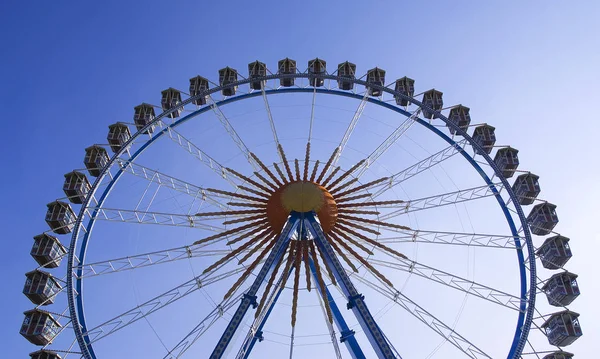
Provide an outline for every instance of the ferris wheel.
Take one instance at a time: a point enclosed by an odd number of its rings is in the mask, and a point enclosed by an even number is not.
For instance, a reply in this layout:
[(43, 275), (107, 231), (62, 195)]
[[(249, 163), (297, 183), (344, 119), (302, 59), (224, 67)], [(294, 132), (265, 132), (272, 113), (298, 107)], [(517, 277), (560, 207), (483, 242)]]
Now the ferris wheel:
[(471, 124), (470, 108), (460, 104), (444, 107), (443, 92), (433, 89), (416, 94), (414, 80), (405, 76), (389, 83), (386, 71), (375, 67), (360, 77), (354, 63), (344, 62), (328, 72), (326, 61), (316, 58), (302, 71), (293, 59), (284, 58), (273, 73), (260, 61), (249, 63), (247, 77), (229, 66), (220, 70), (214, 82), (198, 75), (189, 80), (189, 93), (172, 87), (163, 91), (159, 107), (146, 102), (135, 107), (133, 121), (110, 124), (106, 143), (85, 148), (84, 167), (65, 174), (64, 197), (47, 204), (46, 221), (51, 229), (35, 237), (31, 254), (40, 266), (26, 274), (24, 293), (35, 307), (25, 312), (20, 334), (38, 347), (29, 356), (34, 359), (147, 357), (252, 358), (522, 358), (567, 359), (574, 355), (562, 349), (582, 336), (577, 314), (566, 307), (580, 294), (575, 274), (562, 269), (571, 256), (568, 238), (553, 230), (558, 221), (555, 205), (540, 198), (539, 176), (519, 168), (518, 149), (496, 144), (495, 127), (484, 123)]

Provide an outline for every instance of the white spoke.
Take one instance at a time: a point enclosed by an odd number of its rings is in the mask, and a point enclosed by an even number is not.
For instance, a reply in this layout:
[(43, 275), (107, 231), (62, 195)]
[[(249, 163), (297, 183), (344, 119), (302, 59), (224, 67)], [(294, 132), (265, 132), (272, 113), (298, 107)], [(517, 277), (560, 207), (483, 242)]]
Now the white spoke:
[(499, 193), (503, 188), (503, 183), (497, 183), (490, 186), (486, 185), (433, 196), (408, 201), (399, 205), (386, 205), (378, 206), (378, 208), (396, 208), (400, 206), (401, 208), (379, 217), (381, 221), (383, 221), (411, 212), (448, 205), (458, 203), (469, 201), (492, 196), (497, 193), (490, 188), (494, 185), (498, 192)]
[(376, 162), (378, 158), (386, 152), (391, 146), (397, 142), (416, 121), (421, 111), (420, 108), (415, 111), (394, 130), (367, 158), (366, 162), (357, 173), (355, 177), (360, 177), (372, 164)]
[(412, 177), (424, 171), (429, 169), (462, 151), (462, 146), (467, 143), (465, 139), (455, 144), (450, 146), (411, 166), (391, 176), (386, 186), (380, 189), (372, 195), (372, 198), (376, 198), (388, 190), (398, 185)]
[(330, 167), (331, 168), (335, 168), (338, 161), (343, 151), (355, 128), (358, 121), (362, 115), (363, 112), (368, 101), (368, 91), (365, 91), (365, 93), (344, 135), (341, 141), (338, 146), (338, 151)]
[(263, 83), (261, 87), (261, 91), (266, 110), (270, 125), (273, 136), (275, 142), (276, 150), (280, 157), (280, 160), (283, 161), (283, 158), (279, 150), (280, 143), (277, 134), (276, 129), (272, 115), (272, 114), (265, 90), (265, 84)]
[(379, 285), (362, 277), (353, 274), (352, 277), (376, 290), (381, 294), (386, 296), (427, 326), (432, 330), (457, 348), (470, 358), (478, 359), (479, 358), (492, 358), (449, 326), (393, 287), (383, 284)]
[(149, 224), (196, 228), (216, 232), (220, 232), (225, 230), (224, 228), (206, 224), (202, 223), (211, 220), (206, 218), (198, 217), (191, 215), (153, 212), (149, 212), (137, 210), (132, 210), (90, 207), (86, 211), (97, 211), (96, 220), (102, 220), (128, 223)]
[[(484, 247), (512, 249), (516, 248), (515, 243), (515, 236), (509, 235), (481, 234), (477, 233), (445, 232), (418, 230), (404, 230), (392, 227), (385, 230), (400, 233), (404, 235), (393, 237), (381, 237), (376, 240), (381, 243), (400, 243), (413, 242), (441, 244), (460, 245)], [(521, 236), (516, 238), (523, 239)]]
[(230, 136), (236, 145), (244, 155), (249, 163), (254, 169), (258, 171), (261, 168), (251, 155), (249, 150), (243, 141), (239, 136), (227, 118), (221, 110), (215, 101), (214, 101), (210, 95), (208, 98), (209, 105), (214, 113)]

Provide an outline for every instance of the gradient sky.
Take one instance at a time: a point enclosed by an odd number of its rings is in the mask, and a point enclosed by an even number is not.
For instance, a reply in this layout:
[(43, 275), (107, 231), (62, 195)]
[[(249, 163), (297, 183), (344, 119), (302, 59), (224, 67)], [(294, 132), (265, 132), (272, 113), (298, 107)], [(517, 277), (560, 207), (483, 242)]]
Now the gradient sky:
[(346, 1), (260, 2), (145, 2), (111, 1), (93, 2), (1, 2), (0, 7), (0, 34), (3, 48), (0, 70), (0, 103), (7, 134), (1, 143), (5, 164), (2, 211), (5, 253), (1, 267), (7, 281), (1, 307), (6, 321), (0, 330), (5, 357), (24, 357), (33, 347), (18, 334), (23, 311), (32, 306), (21, 293), (25, 273), (36, 266), (29, 254), (33, 236), (47, 228), (44, 222), (45, 204), (62, 195), (63, 174), (81, 165), (84, 148), (106, 131), (107, 125), (118, 120), (129, 120), (133, 105), (146, 101), (157, 103), (160, 90), (173, 85), (183, 85), (192, 75), (205, 74), (214, 78), (217, 70), (227, 65), (244, 70), (248, 62), (259, 59), (274, 67), (277, 60), (288, 56), (303, 64), (316, 56), (335, 63), (349, 60), (357, 64), (359, 73), (378, 65), (394, 77), (408, 76), (416, 79), (419, 89), (437, 88), (443, 91), (446, 103), (462, 103), (470, 107), (476, 122), (489, 122), (497, 127), (498, 141), (518, 148), (521, 162), (541, 177), (544, 198), (557, 204), (560, 221), (557, 230), (571, 238), (574, 257), (566, 267), (578, 275), (583, 294), (570, 308), (580, 313), (584, 337), (567, 349), (582, 357), (594, 357), (600, 332), (599, 287), (596, 276), (600, 237), (596, 227), (596, 205), (600, 200), (598, 147), (599, 121), (593, 109), (599, 97), (600, 65), (600, 3), (594, 0), (570, 2), (538, 1), (429, 1), (420, 5), (397, 1), (350, 2)]

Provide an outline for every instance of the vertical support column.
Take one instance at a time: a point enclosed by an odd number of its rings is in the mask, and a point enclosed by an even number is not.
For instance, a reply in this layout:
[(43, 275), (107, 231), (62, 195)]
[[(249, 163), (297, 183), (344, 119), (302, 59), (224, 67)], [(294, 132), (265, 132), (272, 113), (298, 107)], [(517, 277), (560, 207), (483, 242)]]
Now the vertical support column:
[(328, 265), (331, 269), (348, 301), (347, 308), (352, 310), (369, 340), (379, 359), (396, 359), (387, 340), (368, 309), (364, 300), (364, 296), (358, 292), (349, 278), (334, 252), (331, 246), (327, 241), (319, 223), (316, 220), (313, 214), (305, 213), (304, 223), (313, 236), (315, 243), (323, 254)]
[(294, 231), (301, 221), (297, 213), (292, 212), (283, 230), (278, 238), (276, 243), (267, 258), (255, 280), (249, 290), (244, 294), (240, 305), (234, 314), (210, 357), (212, 359), (220, 359), (224, 354), (232, 338), (239, 326), (248, 310), (251, 304), (256, 309), (256, 294), (265, 279), (272, 271), (274, 266), (283, 255), (288, 243), (293, 235)]
[[(345, 343), (345, 344), (353, 359), (366, 359), (366, 357), (362, 351), (358, 342), (354, 336), (355, 332), (349, 328), (342, 314), (332, 296), (326, 285), (325, 288), (325, 292), (321, 293), (319, 286), (315, 285), (316, 289), (321, 296), (328, 299), (329, 304), (333, 317), (334, 321), (340, 332), (340, 342)], [(312, 275), (314, 279), (314, 283), (318, 283), (319, 279), (318, 279), (314, 262), (311, 257), (309, 264), (310, 266)]]

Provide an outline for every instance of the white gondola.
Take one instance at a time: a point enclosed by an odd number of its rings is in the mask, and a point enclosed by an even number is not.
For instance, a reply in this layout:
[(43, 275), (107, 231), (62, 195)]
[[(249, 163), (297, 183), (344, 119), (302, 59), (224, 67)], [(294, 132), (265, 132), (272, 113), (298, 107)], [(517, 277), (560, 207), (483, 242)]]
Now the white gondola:
[(322, 75), (326, 73), (326, 61), (315, 57), (315, 59), (308, 61), (309, 85), (315, 87), (321, 87), (324, 83), (324, 79), (318, 75)]
[[(407, 77), (403, 77), (395, 81), (395, 91), (400, 93), (408, 97), (412, 98), (414, 95), (414, 85), (415, 81), (412, 79)], [(396, 104), (400, 106), (408, 106), (409, 102), (408, 100), (399, 96), (395, 95)]]
[(349, 79), (350, 80), (339, 79), (337, 80), (338, 84), (338, 88), (342, 90), (352, 90), (354, 86), (353, 80), (355, 79), (356, 65), (347, 61), (339, 64), (337, 72), (338, 77)]
[(505, 178), (509, 178), (513, 176), (515, 172), (519, 165), (518, 150), (511, 147), (506, 147), (498, 150), (494, 158), (494, 161), (502, 173)]
[(64, 247), (56, 237), (44, 233), (34, 237), (34, 243), (30, 253), (39, 265), (48, 268), (55, 268), (59, 266), (63, 257), (67, 252), (66, 248)]
[[(194, 97), (209, 89), (209, 84), (208, 79), (200, 76), (193, 77), (189, 80), (190, 84), (189, 89), (190, 97)], [(207, 100), (207, 96), (200, 96), (192, 101), (193, 104), (200, 106), (206, 104)]]
[(97, 145), (93, 145), (85, 149), (86, 154), (84, 158), (84, 163), (90, 175), (94, 177), (98, 177), (101, 173), (103, 169), (109, 161), (109, 157), (107, 151), (102, 147)]
[(380, 86), (385, 86), (385, 77), (386, 71), (382, 69), (375, 67), (367, 72), (367, 76), (366, 81), (368, 85), (365, 86), (368, 91), (369, 95), (377, 97), (382, 95), (382, 91), (371, 86), (369, 84)]
[(539, 176), (531, 173), (526, 173), (518, 176), (512, 186), (513, 191), (517, 197), (521, 205), (529, 205), (533, 203), (541, 191), (539, 183)]
[(536, 254), (539, 257), (544, 268), (553, 270), (562, 268), (569, 260), (572, 256), (572, 254), (569, 243), (570, 239), (564, 236), (556, 235), (546, 239), (540, 247), (536, 250)]
[[(469, 114), (470, 109), (468, 107), (461, 105), (452, 108), (449, 113), (448, 118), (449, 123), (451, 123), (455, 125), (461, 129), (465, 131), (467, 130), (470, 124), (471, 120), (470, 113)], [(455, 136), (456, 132), (448, 123), (448, 127), (451, 134)]]
[[(238, 75), (237, 70), (227, 67), (219, 70), (219, 82), (220, 86), (227, 86), (238, 81)], [(222, 89), (221, 93), (225, 96), (234, 96), (237, 90), (237, 86), (233, 86)]]
[(51, 343), (62, 327), (58, 321), (48, 312), (38, 309), (35, 309), (24, 312), (25, 317), (21, 327), (20, 334), (33, 344), (43, 346)]
[[(294, 74), (296, 73), (297, 69), (296, 65), (296, 61), (288, 58), (278, 61), (278, 72), (283, 75)], [(287, 78), (280, 78), (280, 86), (285, 87), (289, 87), (293, 86), (295, 82), (294, 78), (289, 77)]]
[(558, 218), (556, 212), (556, 205), (549, 203), (545, 202), (534, 206), (527, 218), (528, 223), (530, 227), (532, 233), (540, 236), (549, 234), (558, 222)]
[(47, 223), (54, 233), (61, 234), (66, 234), (72, 232), (76, 218), (75, 214), (69, 204), (61, 201), (55, 201), (48, 204), (47, 205), (48, 208), (45, 219)]
[(23, 293), (29, 298), (31, 302), (37, 305), (48, 305), (54, 303), (54, 297), (62, 288), (59, 283), (50, 273), (36, 269), (25, 274), (26, 276), (26, 281), (24, 286)]
[(431, 109), (431, 110), (424, 108), (422, 109), (422, 113), (425, 118), (430, 119), (439, 118), (439, 111), (441, 111), (443, 107), (443, 93), (434, 89), (423, 92), (423, 97), (422, 101), (423, 105)]
[(543, 357), (542, 359), (572, 359), (574, 355), (574, 354), (560, 350), (549, 354)]
[(580, 290), (576, 278), (578, 277), (576, 274), (565, 271), (554, 275), (548, 279), (542, 288), (542, 291), (546, 294), (549, 304), (554, 306), (561, 307), (567, 306), (575, 300), (580, 294)]
[(556, 346), (567, 346), (571, 344), (583, 334), (578, 320), (579, 314), (568, 310), (564, 311), (552, 314), (541, 326), (545, 332), (550, 344)]
[(117, 123), (108, 126), (109, 130), (107, 137), (108, 142), (113, 153), (119, 152), (125, 143), (131, 138), (131, 134), (129, 129), (127, 125), (118, 121)]
[[(258, 78), (263, 77), (267, 75), (267, 68), (266, 64), (257, 60), (253, 62), (248, 64), (248, 68), (249, 78), (252, 80)], [(265, 81), (256, 80), (258, 81), (252, 81), (248, 84), (252, 90), (261, 90), (264, 85), (265, 85)]]
[(71, 203), (80, 204), (84, 201), (88, 193), (91, 189), (91, 185), (84, 173), (76, 171), (72, 171), (64, 175), (65, 179), (63, 186), (63, 190), (65, 194), (68, 198)]
[[(134, 122), (137, 129), (139, 131), (154, 120), (155, 114), (154, 108), (151, 104), (142, 103), (134, 108)], [(151, 124), (143, 133), (147, 134), (151, 134), (154, 130), (155, 126)]]
[(169, 88), (162, 91), (161, 94), (161, 102), (162, 110), (167, 111), (176, 108), (174, 111), (170, 112), (167, 116), (171, 118), (178, 118), (183, 110), (183, 107), (177, 107), (182, 101), (181, 92), (173, 88)]

